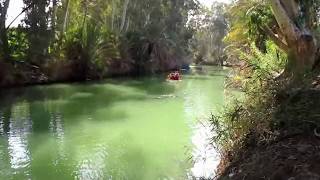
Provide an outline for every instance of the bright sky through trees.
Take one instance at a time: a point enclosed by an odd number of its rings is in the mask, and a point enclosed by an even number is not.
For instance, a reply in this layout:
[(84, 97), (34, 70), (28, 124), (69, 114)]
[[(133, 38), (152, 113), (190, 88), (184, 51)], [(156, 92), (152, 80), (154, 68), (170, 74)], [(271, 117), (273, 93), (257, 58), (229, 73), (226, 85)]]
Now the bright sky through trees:
[(229, 3), (231, 1), (229, 0), (199, 0), (201, 3), (209, 7), (211, 6), (214, 1), (221, 2)]
[[(10, 4), (8, 12), (7, 24), (8, 26), (8, 23), (12, 22), (12, 20), (20, 14), (22, 10), (23, 6), (23, 0), (13, 0), (15, 1), (11, 1)], [(223, 2), (227, 3), (231, 1), (229, 0), (199, 0), (201, 3), (209, 7), (214, 1)], [(16, 26), (20, 23), (24, 16), (25, 15), (21, 15), (13, 24), (12, 26)]]
[[(8, 11), (7, 25), (12, 22), (14, 18), (18, 16), (22, 11), (23, 7), (23, 1), (21, 0), (13, 0), (15, 1), (10, 1), (10, 3)], [(14, 23), (12, 26), (16, 26), (20, 23), (24, 16), (22, 14)]]

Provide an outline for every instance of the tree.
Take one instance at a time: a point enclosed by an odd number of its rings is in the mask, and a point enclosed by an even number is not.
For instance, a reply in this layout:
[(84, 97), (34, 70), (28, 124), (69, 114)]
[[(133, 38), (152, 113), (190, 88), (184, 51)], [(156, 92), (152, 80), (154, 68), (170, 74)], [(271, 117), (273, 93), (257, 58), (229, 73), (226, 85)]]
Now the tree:
[(49, 21), (52, 16), (50, 16), (50, 11), (48, 11), (48, 8), (50, 4), (50, 0), (24, 0), (24, 4), (28, 7), (30, 7), (25, 11), (26, 16), (25, 20), (24, 20), (28, 30), (29, 50), (29, 58), (34, 62), (32, 63), (41, 64), (44, 58), (42, 58), (48, 54), (48, 49), (50, 41), (51, 32), (49, 30)]
[(196, 63), (199, 63), (206, 60), (206, 63), (214, 64), (218, 64), (222, 65), (223, 63), (224, 51), (225, 45), (223, 41), (224, 37), (227, 35), (228, 27), (228, 23), (226, 17), (226, 4), (222, 3), (215, 2), (210, 9), (203, 7), (201, 11), (197, 16), (190, 19), (189, 23), (190, 23), (197, 27), (197, 31), (194, 34), (193, 42), (191, 47), (195, 56)]
[(0, 1), (0, 56), (2, 55), (4, 58), (8, 60), (10, 57), (10, 51), (8, 42), (8, 38), (6, 25), (7, 13), (9, 7), (10, 1), (11, 0), (3, 0), (5, 1)]
[(239, 0), (234, 2), (229, 12), (232, 25), (231, 30), (227, 38), (228, 41), (232, 43), (232, 46), (236, 46), (244, 51), (249, 51), (247, 50), (253, 40), (260, 51), (266, 52), (265, 45), (268, 39), (273, 42), (284, 52), (288, 55), (288, 62), (284, 72), (284, 77), (291, 77), (294, 79), (298, 79), (306, 73), (311, 71), (319, 61), (320, 54), (318, 50), (319, 46), (318, 42), (320, 36), (318, 16), (320, 11), (320, 0), (314, 0), (307, 1), (299, 0), (270, 0), (266, 1), (262, 0)]
[(318, 4), (312, 0), (308, 1), (298, 0), (269, 0), (274, 16), (276, 20), (277, 24), (271, 27), (266, 27), (268, 34), (274, 42), (288, 54), (289, 60), (287, 71), (291, 75), (295, 76), (299, 76), (311, 69), (319, 59), (318, 43), (317, 38), (319, 24), (317, 20), (318, 10)]

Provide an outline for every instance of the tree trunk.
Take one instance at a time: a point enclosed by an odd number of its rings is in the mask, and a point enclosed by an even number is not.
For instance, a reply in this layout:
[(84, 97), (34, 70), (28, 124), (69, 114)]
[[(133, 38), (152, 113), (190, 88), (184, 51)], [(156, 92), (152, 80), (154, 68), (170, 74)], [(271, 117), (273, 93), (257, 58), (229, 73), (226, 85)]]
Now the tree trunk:
[(6, 26), (6, 20), (8, 8), (9, 8), (10, 0), (6, 0), (3, 4), (3, 7), (1, 4), (0, 14), (0, 46), (1, 50), (0, 54), (2, 53), (4, 58), (7, 60), (11, 59), (10, 58), (10, 51), (8, 42), (8, 38)]
[(126, 22), (127, 10), (129, 2), (129, 0), (125, 0), (124, 7), (123, 8), (122, 19), (120, 28), (120, 32), (122, 32), (124, 30), (125, 22)]
[(303, 37), (303, 36), (298, 40), (294, 42), (290, 43), (289, 47), (288, 56), (288, 60), (289, 60), (287, 65), (286, 72), (294, 79), (302, 79), (304, 74), (305, 74), (311, 71), (318, 57), (317, 52), (317, 50), (314, 38), (312, 36), (308, 37)]
[(82, 26), (82, 37), (85, 31), (85, 27), (88, 13), (88, 5), (86, 1), (85, 3), (85, 7), (83, 19)]
[[(300, 14), (305, 14), (305, 16), (309, 16), (309, 11), (304, 11), (301, 7), (296, 1), (290, 0), (269, 0), (272, 10), (279, 27), (281, 34), (275, 35), (269, 28), (264, 28), (272, 40), (282, 49), (288, 54), (288, 63), (284, 74), (288, 75), (294, 79), (302, 79), (306, 73), (311, 71), (316, 61), (318, 54), (316, 36), (312, 32), (312, 26), (308, 25), (311, 23), (305, 23), (301, 25), (303, 23), (297, 23)], [(283, 37), (279, 36), (283, 35)]]
[(51, 24), (52, 28), (51, 26), (53, 33), (53, 35), (55, 35), (56, 27), (57, 11), (58, 6), (57, 1), (58, 0), (52, 0), (52, 9), (51, 20)]
[(66, 8), (65, 6), (66, 10), (65, 8), (64, 18), (63, 25), (62, 34), (64, 34), (65, 33), (67, 28), (67, 24), (69, 13), (70, 0), (66, 0)]
[(116, 12), (115, 8), (116, 8), (115, 4), (115, 0), (112, 0), (112, 15), (111, 28), (112, 32), (114, 29), (115, 15), (115, 10)]

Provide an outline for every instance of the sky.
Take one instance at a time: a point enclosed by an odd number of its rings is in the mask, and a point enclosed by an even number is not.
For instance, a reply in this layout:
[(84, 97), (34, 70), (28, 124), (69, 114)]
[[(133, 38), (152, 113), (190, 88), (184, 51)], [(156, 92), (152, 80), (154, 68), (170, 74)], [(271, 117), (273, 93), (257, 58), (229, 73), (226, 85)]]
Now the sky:
[(212, 3), (216, 1), (217, 2), (221, 2), (228, 3), (231, 1), (229, 0), (199, 0), (200, 2), (201, 3), (207, 6), (208, 7), (209, 7), (213, 4)]
[[(10, 1), (9, 9), (8, 12), (7, 25), (11, 22), (12, 22), (13, 19), (19, 15), (23, 8), (23, 0), (12, 0), (14, 1)], [(215, 1), (219, 2), (223, 2), (227, 3), (231, 1), (229, 0), (199, 0), (201, 3), (209, 7), (210, 7), (213, 2)], [(21, 15), (13, 24), (12, 26), (16, 26), (20, 23), (23, 18), (23, 15)]]
[[(9, 24), (10, 23), (11, 23), (14, 18), (18, 16), (21, 12), (23, 7), (23, 1), (21, 0), (12, 0), (14, 1), (10, 1), (8, 12), (7, 23), (8, 26)], [(17, 26), (21, 21), (23, 17), (23, 14), (21, 17), (14, 22), (13, 26)]]

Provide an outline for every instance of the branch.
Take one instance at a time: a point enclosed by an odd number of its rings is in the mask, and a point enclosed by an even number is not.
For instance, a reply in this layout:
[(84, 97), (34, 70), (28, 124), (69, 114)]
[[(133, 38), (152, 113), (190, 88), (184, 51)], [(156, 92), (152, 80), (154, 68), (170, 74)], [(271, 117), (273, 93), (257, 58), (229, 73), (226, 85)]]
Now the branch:
[(280, 0), (268, 0), (270, 1), (273, 12), (273, 13), (281, 30), (282, 30), (283, 34), (285, 34), (287, 39), (288, 43), (296, 41), (298, 38), (300, 31), (293, 22), (293, 20), (291, 20), (295, 17), (290, 17), (284, 8), (282, 2), (281, 4)]
[(296, 2), (295, 0), (281, 0), (281, 4), (282, 4), (289, 17), (293, 17), (291, 18), (294, 19), (294, 20), (298, 18), (299, 16), (299, 6)]
[(34, 3), (31, 3), (30, 5), (23, 9), (21, 13), (14, 18), (7, 27), (6, 29), (8, 30), (10, 27), (18, 18), (20, 16), (30, 8)]
[(67, 0), (64, 15), (63, 24), (62, 33), (65, 33), (67, 26), (67, 24), (69, 13), (70, 0)]
[(281, 37), (277, 36), (268, 26), (264, 26), (263, 28), (259, 28), (267, 35), (268, 35), (271, 40), (281, 49), (287, 53), (288, 53), (289, 49), (288, 44), (282, 40), (281, 41)]

